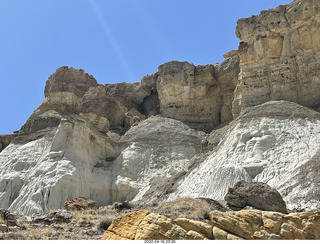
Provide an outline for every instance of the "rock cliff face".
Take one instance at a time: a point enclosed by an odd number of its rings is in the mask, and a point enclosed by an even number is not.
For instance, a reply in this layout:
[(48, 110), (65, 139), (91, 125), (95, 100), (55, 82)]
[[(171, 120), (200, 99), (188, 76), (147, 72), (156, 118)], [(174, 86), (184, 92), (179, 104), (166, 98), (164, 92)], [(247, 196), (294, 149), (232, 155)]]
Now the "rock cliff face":
[(195, 66), (186, 62), (179, 62), (173, 61), (160, 66), (158, 72), (152, 77), (159, 95), (160, 105), (160, 111), (161, 115), (179, 120), (196, 129), (209, 132), (220, 124), (230, 121), (232, 117), (231, 109), (232, 111), (233, 92), (235, 88), (239, 71), (238, 62), (238, 58), (235, 51), (234, 56), (228, 57), (222, 64), (202, 66), (202, 65)]
[[(99, 85), (95, 79), (80, 69), (69, 68), (65, 66), (57, 69), (55, 73), (49, 77), (46, 83), (45, 90), (45, 98), (43, 102), (31, 116), (25, 125), (21, 128), (21, 133), (27, 134), (31, 134), (37, 131), (51, 127), (57, 127), (62, 117), (74, 114), (82, 115), (90, 120), (99, 131), (106, 133), (111, 129), (121, 134), (131, 126), (134, 122), (138, 122), (146, 117), (139, 112), (143, 109), (144, 99), (151, 95), (151, 90), (142, 86), (140, 83), (126, 84), (128, 83), (105, 85)], [(151, 109), (155, 109), (151, 104)], [(154, 107), (158, 106), (155, 103)]]
[(156, 73), (142, 78), (142, 82), (100, 85), (94, 78), (83, 71), (67, 67), (58, 68), (48, 79), (45, 89), (45, 98), (14, 138), (1, 137), (0, 170), (0, 207), (25, 214), (44, 213), (51, 209), (62, 208), (65, 201), (81, 196), (95, 200), (98, 206), (120, 201), (152, 202), (160, 199), (171, 200), (178, 196), (206, 197), (218, 200), (223, 199), (229, 188), (239, 181), (266, 183), (281, 193), (289, 210), (298, 209), (320, 209), (319, 190), (320, 114), (312, 109), (320, 107), (319, 38), (319, 2), (310, 0), (301, 0), (272, 10), (264, 11), (258, 16), (239, 20), (236, 32), (241, 41), (239, 50), (229, 52), (221, 64), (195, 66), (186, 62), (174, 61), (161, 65)]
[[(222, 131), (215, 131), (210, 135), (209, 143), (217, 144), (213, 151), (209, 152), (202, 162), (190, 171), (183, 179), (168, 199), (172, 199), (179, 195), (199, 196), (217, 199), (223, 199), (229, 187), (241, 180), (249, 182), (253, 181), (264, 182), (278, 190), (283, 197), (290, 209), (297, 208), (320, 208), (320, 203), (317, 199), (318, 180), (314, 178), (301, 188), (303, 182), (298, 182), (297, 169), (306, 167), (310, 163), (314, 168), (317, 164), (313, 158), (318, 154), (320, 140), (319, 133), (320, 128), (319, 113), (296, 104), (289, 102), (278, 102), (274, 101), (245, 110), (240, 116), (227, 127), (223, 128)], [(312, 199), (305, 199), (305, 195), (313, 195)], [(296, 182), (296, 187), (291, 187), (292, 181)]]
[(320, 104), (319, 90), (320, 82), (320, 63), (319, 59), (320, 53), (320, 18), (319, 11), (320, 5), (319, 1), (313, 0), (297, 0), (288, 5), (280, 6), (275, 9), (264, 11), (259, 15), (244, 19), (239, 20), (236, 30), (236, 34), (241, 40), (239, 48), (240, 70), (239, 79), (235, 93), (235, 99), (233, 103), (233, 114), (237, 115), (245, 108), (263, 103), (272, 100), (286, 100), (295, 102), (308, 107), (319, 108)]

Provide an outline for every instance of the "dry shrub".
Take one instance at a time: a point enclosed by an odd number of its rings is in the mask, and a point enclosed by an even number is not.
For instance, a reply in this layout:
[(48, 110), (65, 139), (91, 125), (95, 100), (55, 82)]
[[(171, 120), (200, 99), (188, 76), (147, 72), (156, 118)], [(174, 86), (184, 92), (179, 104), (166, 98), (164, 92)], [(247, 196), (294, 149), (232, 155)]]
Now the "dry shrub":
[(101, 216), (106, 215), (117, 215), (117, 212), (112, 205), (108, 205), (108, 206), (101, 207), (96, 210), (97, 215)]
[(6, 224), (5, 220), (1, 217), (0, 218), (0, 224)]
[(72, 221), (78, 223), (84, 221), (92, 221), (94, 218), (93, 211), (91, 210), (84, 210), (80, 211), (71, 211), (72, 217)]
[(42, 230), (41, 232), (38, 228), (34, 228), (32, 227), (26, 230), (21, 230), (16, 232), (8, 233), (5, 238), (7, 240), (48, 240), (48, 237), (45, 235), (44, 234)]
[(54, 231), (52, 228), (48, 227), (47, 227), (43, 230), (43, 234), (48, 237), (53, 236), (51, 235), (55, 232)]
[(28, 230), (34, 228), (31, 224), (31, 223), (30, 221), (22, 220), (18, 220), (18, 226), (22, 227), (23, 229)]
[(98, 225), (97, 227), (99, 231), (103, 231), (102, 232), (107, 230), (108, 228), (112, 223), (115, 218), (115, 216), (113, 215), (108, 215), (103, 217), (98, 221)]

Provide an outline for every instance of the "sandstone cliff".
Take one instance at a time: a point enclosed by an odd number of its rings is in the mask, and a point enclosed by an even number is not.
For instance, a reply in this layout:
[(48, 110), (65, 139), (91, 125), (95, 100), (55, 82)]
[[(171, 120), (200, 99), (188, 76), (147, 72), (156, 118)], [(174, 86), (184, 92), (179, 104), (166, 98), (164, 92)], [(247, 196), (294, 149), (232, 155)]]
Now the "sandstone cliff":
[(157, 91), (160, 103), (160, 114), (163, 116), (176, 119), (185, 123), (192, 128), (209, 132), (222, 123), (228, 122), (232, 120), (232, 103), (234, 90), (236, 86), (239, 68), (237, 52), (232, 52), (233, 55), (227, 56), (223, 63), (214, 65), (201, 65), (195, 66), (186, 62), (180, 62), (174, 61), (164, 64), (159, 67), (159, 71), (151, 76), (143, 78), (142, 83), (153, 83), (153, 86)]
[(142, 82), (100, 85), (93, 77), (82, 70), (66, 67), (59, 68), (48, 79), (45, 89), (45, 99), (30, 117), (15, 138), (8, 138), (0, 155), (0, 207), (26, 214), (45, 213), (50, 209), (62, 208), (65, 201), (81, 196), (93, 199), (98, 206), (120, 201), (152, 202), (159, 199), (171, 200), (180, 195), (218, 199), (223, 199), (228, 189), (240, 180), (264, 182), (277, 189), (283, 196), (289, 210), (298, 209), (320, 209), (319, 180), (317, 175), (320, 144), (320, 114), (312, 109), (320, 107), (318, 87), (320, 81), (319, 64), (319, 2), (310, 0), (300, 0), (271, 10), (262, 11), (260, 15), (239, 20), (236, 32), (240, 40), (239, 50), (229, 52), (221, 64), (196, 66), (186, 62), (173, 61), (161, 65), (156, 73), (142, 78)]
[(239, 80), (235, 93), (235, 99), (233, 103), (233, 114), (237, 115), (245, 108), (272, 100), (285, 100), (292, 101), (310, 107), (318, 109), (320, 105), (320, 98), (318, 93), (320, 82), (320, 64), (319, 60), (320, 52), (320, 17), (319, 13), (320, 3), (316, 0), (295, 0), (290, 4), (266, 11), (262, 11), (260, 15), (244, 19), (240, 19), (236, 29), (236, 33), (241, 42), (239, 48), (240, 69)]

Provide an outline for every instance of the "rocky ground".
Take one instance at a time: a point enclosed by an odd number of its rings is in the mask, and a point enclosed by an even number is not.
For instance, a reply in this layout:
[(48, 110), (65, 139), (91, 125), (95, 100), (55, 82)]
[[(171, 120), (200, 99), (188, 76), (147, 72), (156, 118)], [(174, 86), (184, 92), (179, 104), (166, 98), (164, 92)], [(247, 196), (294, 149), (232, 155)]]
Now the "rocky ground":
[(5, 240), (101, 240), (104, 232), (115, 218), (131, 212), (139, 211), (144, 209), (154, 213), (163, 215), (174, 219), (180, 217), (201, 221), (209, 224), (209, 212), (214, 209), (226, 211), (228, 209), (215, 201), (206, 199), (178, 198), (175, 201), (155, 203), (143, 206), (138, 204), (120, 203), (116, 203), (106, 206), (93, 209), (68, 211), (66, 210), (51, 211), (44, 217), (37, 216), (29, 217), (15, 215), (12, 217), (16, 222), (10, 225), (14, 225), (6, 228), (6, 223), (2, 218), (0, 221), (0, 237)]
[(224, 201), (217, 201), (206, 198), (179, 197), (170, 202), (155, 202), (148, 204), (144, 204), (124, 202), (117, 202), (111, 205), (96, 208), (94, 201), (81, 197), (65, 202), (65, 209), (51, 211), (45, 216), (34, 215), (29, 217), (14, 214), (0, 208), (1, 217), (0, 224), (0, 238), (4, 240), (128, 240), (158, 240), (162, 239), (181, 240), (239, 240), (243, 239), (278, 240), (309, 239), (320, 239), (320, 211), (288, 212), (280, 194), (274, 189), (263, 183), (254, 183), (238, 182), (234, 187), (229, 189)]

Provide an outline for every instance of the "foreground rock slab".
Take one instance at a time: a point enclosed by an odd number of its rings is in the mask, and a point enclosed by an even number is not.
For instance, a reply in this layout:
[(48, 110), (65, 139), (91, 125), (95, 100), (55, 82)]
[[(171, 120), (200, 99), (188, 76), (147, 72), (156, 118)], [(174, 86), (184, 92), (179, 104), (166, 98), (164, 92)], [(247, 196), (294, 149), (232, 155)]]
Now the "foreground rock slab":
[(278, 212), (274, 212), (257, 210), (247, 210), (222, 212), (217, 210), (210, 212), (209, 216), (212, 222), (211, 224), (184, 218), (171, 219), (163, 215), (152, 213), (146, 210), (131, 212), (116, 218), (103, 236), (102, 240), (162, 240), (166, 239), (179, 240), (188, 240), (192, 239), (205, 240), (211, 239), (220, 240), (292, 240), (297, 239), (304, 240), (320, 239), (320, 211), (283, 214)]
[(284, 214), (276, 212), (271, 212), (256, 210), (243, 210), (235, 212), (227, 212), (213, 211), (209, 213), (210, 218), (214, 225), (213, 232), (214, 239), (230, 239), (235, 236), (239, 238), (252, 240), (256, 239), (263, 240), (282, 240), (307, 239), (311, 240), (320, 238), (320, 211), (312, 212), (307, 212)]
[(108, 229), (104, 234), (102, 239), (105, 240), (177, 240), (205, 240), (212, 239), (212, 225), (199, 221), (191, 220), (184, 218), (178, 218), (174, 220), (171, 219), (159, 214), (152, 213), (146, 210), (139, 210), (116, 218)]

